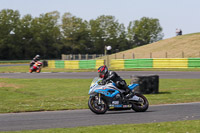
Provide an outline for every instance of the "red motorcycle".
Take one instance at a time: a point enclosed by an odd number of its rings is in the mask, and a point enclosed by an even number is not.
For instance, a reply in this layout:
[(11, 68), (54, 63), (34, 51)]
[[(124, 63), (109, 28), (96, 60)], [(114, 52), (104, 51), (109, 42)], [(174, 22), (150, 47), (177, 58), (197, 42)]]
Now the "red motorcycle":
[(35, 71), (35, 72), (40, 73), (41, 72), (42, 62), (38, 61), (36, 62), (35, 63), (31, 68), (30, 66), (29, 72), (31, 73)]

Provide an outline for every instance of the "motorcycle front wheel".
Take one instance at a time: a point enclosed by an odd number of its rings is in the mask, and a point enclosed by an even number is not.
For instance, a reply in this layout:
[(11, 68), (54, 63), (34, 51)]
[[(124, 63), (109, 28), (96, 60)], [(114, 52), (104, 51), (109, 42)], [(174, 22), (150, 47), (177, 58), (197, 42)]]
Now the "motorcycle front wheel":
[(100, 99), (100, 103), (99, 105), (99, 100), (95, 98), (95, 96), (91, 97), (90, 97), (88, 101), (88, 105), (90, 109), (93, 113), (100, 114), (104, 114), (109, 108), (108, 109), (108, 104), (106, 102), (103, 98)]
[(136, 102), (132, 102), (132, 109), (137, 112), (144, 112), (148, 109), (149, 105), (149, 103), (147, 99), (144, 95), (137, 93), (134, 94), (140, 98), (140, 101), (138, 102), (134, 101)]
[(41, 68), (38, 68), (36, 72), (39, 73), (41, 72)]
[(32, 73), (33, 72), (32, 69), (29, 69), (29, 72)]

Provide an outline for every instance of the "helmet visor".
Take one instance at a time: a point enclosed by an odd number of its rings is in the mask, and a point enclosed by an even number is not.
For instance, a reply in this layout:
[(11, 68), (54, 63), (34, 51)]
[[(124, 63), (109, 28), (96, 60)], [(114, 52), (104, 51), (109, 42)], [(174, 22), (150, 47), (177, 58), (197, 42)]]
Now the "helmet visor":
[(98, 72), (100, 78), (104, 78), (105, 72)]

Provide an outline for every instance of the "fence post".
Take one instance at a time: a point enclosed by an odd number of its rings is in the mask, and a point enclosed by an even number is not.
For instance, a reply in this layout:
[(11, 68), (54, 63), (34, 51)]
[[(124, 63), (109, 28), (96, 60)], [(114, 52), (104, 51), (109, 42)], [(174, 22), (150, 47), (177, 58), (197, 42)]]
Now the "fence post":
[(79, 60), (81, 60), (81, 54), (79, 54)]
[(115, 60), (116, 58), (116, 52), (115, 54)]
[(74, 55), (70, 54), (70, 60), (73, 60), (73, 56)]
[(110, 67), (109, 62), (109, 55), (105, 55), (107, 56), (107, 66)]
[(92, 58), (95, 59), (96, 53), (95, 55), (94, 53)]
[(152, 52), (150, 52), (150, 58), (152, 58)]
[(88, 54), (86, 54), (86, 60), (88, 60)]
[(66, 55), (62, 54), (62, 56), (61, 54), (62, 60), (66, 60)]
[(166, 58), (168, 58), (168, 53), (166, 51)]
[(134, 52), (132, 55), (133, 59), (135, 58)]
[(123, 58), (124, 60), (125, 56), (123, 53)]
[(76, 60), (76, 57), (74, 53), (73, 58), (73, 60)]
[(184, 58), (184, 52), (182, 50), (182, 58)]

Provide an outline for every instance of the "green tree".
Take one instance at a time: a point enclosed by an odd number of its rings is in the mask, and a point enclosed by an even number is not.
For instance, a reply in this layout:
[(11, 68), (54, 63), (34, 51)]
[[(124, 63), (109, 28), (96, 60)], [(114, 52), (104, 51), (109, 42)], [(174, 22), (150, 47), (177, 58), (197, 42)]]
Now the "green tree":
[(60, 28), (58, 24), (58, 20), (60, 17), (59, 12), (55, 11), (54, 12), (50, 12), (45, 14), (40, 15), (39, 19), (40, 27), (41, 33), (40, 31), (41, 45), (42, 45), (41, 48), (43, 50), (41, 54), (42, 54), (44, 58), (55, 58), (59, 56), (60, 56), (59, 53), (58, 45), (60, 44), (61, 35), (60, 30)]
[(136, 45), (139, 46), (147, 44), (154, 42), (155, 42), (162, 39), (163, 38), (162, 27), (161, 27), (158, 19), (151, 18), (145, 17), (144, 17), (139, 20), (134, 21), (129, 23), (128, 29), (128, 33), (127, 37), (132, 45)]
[(90, 52), (91, 43), (90, 41), (89, 34), (88, 25), (87, 21), (83, 21), (82, 19), (72, 15), (71, 13), (65, 13), (62, 18), (62, 22), (63, 38), (63, 48), (62, 52), (66, 54), (79, 54), (77, 53), (85, 54)]
[(18, 11), (16, 11), (9, 9), (5, 9), (0, 11), (0, 45), (0, 59), (7, 59), (18, 58), (18, 53), (16, 52), (20, 51), (20, 46), (17, 44), (16, 44), (15, 40), (18, 39), (17, 36), (16, 31), (17, 33), (19, 23), (20, 21), (20, 15)]
[(36, 55), (36, 54), (40, 54), (42, 58), (56, 58), (60, 56), (59, 49), (59, 45), (61, 37), (60, 29), (58, 24), (59, 14), (57, 11), (53, 11), (55, 12), (50, 12), (45, 14), (41, 14), (40, 16), (33, 19), (31, 23), (30, 31), (32, 35), (32, 40), (29, 42), (31, 46), (30, 46), (32, 50), (31, 55), (32, 57)]
[(125, 29), (123, 25), (124, 24), (119, 24), (119, 23), (115, 18), (114, 16), (107, 16), (103, 15), (94, 20), (90, 20), (90, 24), (91, 38), (93, 45), (94, 45), (95, 53), (103, 54), (105, 46), (109, 46), (110, 45), (115, 50), (120, 48), (119, 45), (120, 45), (119, 42), (124, 41), (122, 37), (124, 37), (123, 34), (125, 35)]
[(33, 18), (32, 17), (32, 16), (28, 14), (24, 16), (23, 17), (20, 21), (20, 23), (18, 27), (19, 27), (17, 33), (16, 33), (18, 36), (18, 40), (15, 41), (20, 45), (21, 45), (21, 48), (19, 53), (17, 54), (19, 54), (21, 59), (28, 59), (32, 58), (34, 53), (33, 52), (31, 43), (33, 39), (33, 32), (31, 31)]

